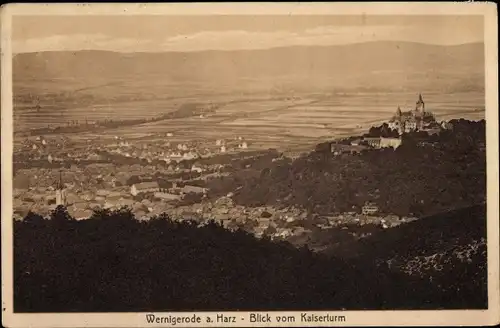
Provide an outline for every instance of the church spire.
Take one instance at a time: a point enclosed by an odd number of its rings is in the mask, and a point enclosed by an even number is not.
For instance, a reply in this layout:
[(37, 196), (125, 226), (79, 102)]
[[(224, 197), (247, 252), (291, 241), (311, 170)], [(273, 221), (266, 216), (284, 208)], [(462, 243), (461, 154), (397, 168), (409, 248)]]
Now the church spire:
[(62, 170), (59, 170), (59, 180), (58, 184), (57, 189), (61, 190), (63, 189), (62, 176)]
[(61, 205), (65, 206), (66, 204), (66, 195), (63, 184), (62, 179), (62, 170), (59, 170), (59, 180), (58, 185), (56, 191), (56, 204), (57, 206)]

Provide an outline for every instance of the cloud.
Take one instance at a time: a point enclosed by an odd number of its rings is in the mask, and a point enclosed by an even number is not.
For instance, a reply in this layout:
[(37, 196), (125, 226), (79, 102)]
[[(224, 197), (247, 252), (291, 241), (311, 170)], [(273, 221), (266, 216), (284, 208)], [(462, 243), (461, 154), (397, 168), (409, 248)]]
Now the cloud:
[(267, 32), (258, 32), (241, 30), (207, 31), (164, 38), (152, 39), (113, 38), (104, 34), (94, 34), (60, 35), (14, 42), (13, 49), (15, 53), (51, 50), (70, 50), (74, 51), (86, 49), (105, 50), (124, 52), (149, 51), (191, 51), (214, 50), (261, 49), (276, 47), (298, 45), (334, 45), (382, 40), (387, 41), (410, 41), (434, 44), (456, 44), (483, 41), (476, 35), (462, 31), (458, 31), (450, 26), (426, 26), (376, 25), (360, 25), (356, 26), (321, 26), (297, 32), (282, 30)]
[(141, 49), (147, 49), (151, 42), (150, 40), (143, 40), (128, 38), (113, 38), (104, 34), (75, 34), (71, 35), (57, 35), (41, 38), (33, 38), (21, 41), (14, 41), (12, 44), (13, 53), (33, 52), (44, 51), (67, 51), (90, 50), (104, 50), (124, 52), (133, 51), (137, 51)]
[(163, 50), (180, 51), (192, 51), (212, 49), (217, 50), (250, 49), (256, 49), (269, 48), (279, 46), (286, 44), (290, 44), (294, 37), (297, 37), (296, 33), (284, 31), (264, 32), (252, 32), (240, 30), (231, 30), (227, 31), (206, 31), (188, 35), (181, 35), (169, 38), (162, 43)]
[(333, 45), (375, 41), (411, 41), (425, 43), (446, 45), (482, 41), (476, 37), (452, 30), (445, 26), (440, 28), (393, 25), (379, 25), (375, 26), (363, 25), (361, 26), (322, 26), (298, 32), (284, 31), (262, 32), (253, 32), (237, 30), (223, 31), (208, 31), (187, 35), (181, 35), (169, 38), (161, 46), (162, 50), (169, 51), (191, 51), (211, 49), (223, 50), (242, 49), (261, 49), (275, 47), (298, 45)]
[(180, 51), (190, 51), (210, 49), (226, 50), (239, 49), (262, 49), (276, 47), (298, 45), (330, 45), (372, 41), (387, 39), (396, 28), (395, 26), (324, 26), (317, 28), (311, 29), (300, 32), (281, 31), (265, 32), (251, 32), (238, 30), (222, 31), (207, 31), (194, 34), (177, 36), (167, 39), (162, 45), (163, 50)]

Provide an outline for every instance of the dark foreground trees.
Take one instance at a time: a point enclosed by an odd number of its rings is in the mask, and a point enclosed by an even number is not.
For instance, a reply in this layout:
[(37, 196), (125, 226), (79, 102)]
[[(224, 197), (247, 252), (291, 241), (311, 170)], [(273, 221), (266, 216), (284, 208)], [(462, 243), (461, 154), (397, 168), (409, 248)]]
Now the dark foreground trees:
[[(44, 219), (32, 213), (25, 221), (16, 221), (14, 227), (14, 300), (16, 312), (61, 312), (213, 310), (236, 310), (383, 309), (485, 308), (484, 278), (479, 286), (474, 284), (475, 278), (485, 276), (485, 257), (480, 253), (470, 262), (455, 261), (439, 279), (440, 285), (430, 283), (429, 277), (409, 276), (400, 271), (379, 265), (374, 259), (385, 259), (384, 254), (400, 246), (384, 244), (382, 254), (370, 254), (369, 260), (342, 260), (310, 252), (307, 248), (297, 249), (286, 243), (256, 238), (242, 231), (230, 232), (214, 222), (201, 227), (192, 221), (176, 222), (165, 215), (143, 222), (135, 220), (129, 210), (110, 211), (106, 210), (96, 211), (90, 220), (77, 221), (65, 216), (65, 212), (58, 208), (59, 220)], [(429, 233), (417, 227), (411, 232), (425, 237)], [(439, 224), (424, 227), (440, 230)], [(424, 242), (413, 247), (428, 247)], [(440, 238), (434, 238), (430, 243), (438, 243)], [(460, 225), (460, 216), (454, 220)], [(444, 227), (453, 230), (453, 225)]]

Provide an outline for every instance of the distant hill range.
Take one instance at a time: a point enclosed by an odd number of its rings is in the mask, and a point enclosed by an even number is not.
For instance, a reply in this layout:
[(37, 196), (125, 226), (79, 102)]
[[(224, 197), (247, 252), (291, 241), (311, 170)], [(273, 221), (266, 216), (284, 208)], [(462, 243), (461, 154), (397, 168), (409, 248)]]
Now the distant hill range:
[(145, 82), (159, 80), (174, 83), (209, 83), (213, 85), (230, 85), (237, 82), (241, 85), (267, 88), (278, 85), (299, 89), (322, 88), (390, 90), (396, 89), (450, 91), (482, 91), (484, 87), (484, 43), (475, 43), (452, 46), (443, 46), (406, 42), (371, 42), (358, 44), (327, 46), (300, 46), (284, 47), (261, 50), (145, 53), (121, 53), (105, 51), (47, 52), (17, 54), (13, 60), (14, 83), (42, 80), (47, 81), (56, 81), (61, 79), (98, 80), (122, 80), (137, 79)]

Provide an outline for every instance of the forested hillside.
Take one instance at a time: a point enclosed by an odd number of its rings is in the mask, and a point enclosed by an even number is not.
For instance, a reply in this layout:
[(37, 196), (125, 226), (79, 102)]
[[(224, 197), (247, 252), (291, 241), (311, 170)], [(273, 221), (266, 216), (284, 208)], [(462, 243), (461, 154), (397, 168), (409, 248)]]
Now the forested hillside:
[[(377, 259), (392, 258), (396, 249), (411, 251), (408, 256), (430, 254), (437, 250), (443, 251), (443, 274), (436, 276), (440, 284), (429, 281), (429, 276), (412, 275), (366, 260), (345, 260), (314, 253), (305, 248), (297, 249), (284, 242), (276, 243), (266, 239), (258, 239), (241, 231), (231, 232), (214, 223), (199, 227), (193, 222), (176, 222), (163, 215), (146, 222), (136, 221), (129, 210), (95, 212), (89, 220), (74, 221), (62, 206), (55, 210), (49, 220), (32, 213), (14, 225), (14, 298), (16, 312), (156, 311), (185, 310), (235, 310), (378, 309), (486, 308), (485, 291), (486, 262), (485, 252), (480, 251), (462, 259), (451, 256), (444, 245), (460, 240), (468, 241), (466, 234), (484, 226), (484, 213), (476, 210), (477, 220), (463, 220), (464, 213), (457, 213), (406, 228), (396, 228), (386, 234), (406, 237), (408, 233), (422, 238), (411, 238), (404, 247), (398, 238), (381, 236), (385, 241), (369, 255)], [(468, 229), (463, 228), (462, 223), (468, 223)]]
[(329, 143), (325, 143), (326, 147), (318, 147), (317, 151), (294, 160), (284, 160), (270, 163), (268, 168), (255, 167), (257, 175), (244, 171), (236, 172), (231, 176), (212, 180), (208, 186), (215, 191), (226, 192), (238, 188), (233, 198), (236, 203), (249, 206), (268, 204), (280, 206), (298, 206), (308, 209), (311, 213), (326, 214), (350, 211), (359, 211), (366, 201), (375, 201), (383, 212), (388, 214), (425, 216), (450, 210), (482, 203), (486, 197), (486, 153), (484, 148), (486, 135), (485, 121), (452, 120), (454, 130), (444, 132), (439, 136), (424, 138), (422, 145), (419, 136), (406, 136), (400, 148), (367, 151), (357, 155), (334, 156), (330, 151)]

